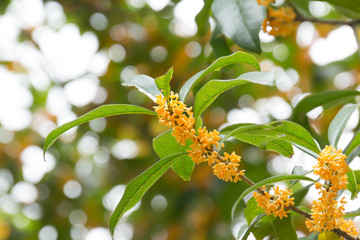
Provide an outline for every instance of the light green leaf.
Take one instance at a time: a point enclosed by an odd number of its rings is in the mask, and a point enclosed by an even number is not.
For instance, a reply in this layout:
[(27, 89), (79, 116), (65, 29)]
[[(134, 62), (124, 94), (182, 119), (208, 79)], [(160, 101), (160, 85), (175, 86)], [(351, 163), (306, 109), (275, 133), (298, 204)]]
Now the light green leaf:
[(340, 137), (353, 112), (358, 108), (359, 104), (348, 104), (350, 105), (346, 105), (339, 111), (330, 124), (328, 131), (328, 137), (330, 145), (334, 146), (336, 149)]
[[(350, 142), (349, 144), (345, 149), (345, 155), (350, 155), (350, 153), (356, 149), (358, 146), (359, 148), (360, 142), (360, 132), (359, 130)], [(357, 153), (355, 157), (358, 155)]]
[(210, 73), (230, 64), (240, 63), (244, 63), (248, 64), (252, 66), (257, 70), (260, 71), (260, 66), (254, 56), (248, 53), (243, 52), (239, 51), (231, 55), (222, 57), (219, 58), (215, 61), (208, 67), (206, 69), (199, 72), (192, 76), (191, 78), (187, 80), (180, 90), (179, 94), (181, 102), (182, 100), (183, 102), (190, 91), (193, 87)]
[(286, 157), (290, 158), (293, 154), (293, 148), (291, 144), (286, 141), (276, 139), (258, 134), (253, 134), (252, 130), (259, 130), (263, 129), (263, 125), (249, 124), (234, 124), (226, 127), (219, 132), (226, 136), (220, 141), (219, 146), (226, 140), (230, 137), (234, 137), (242, 141), (259, 147), (260, 149), (274, 151), (279, 153)]
[(196, 15), (195, 20), (197, 24), (198, 30), (197, 34), (201, 36), (205, 35), (208, 31), (210, 27), (209, 18), (209, 14), (213, 0), (206, 0), (208, 1), (204, 1), (204, 5), (200, 12)]
[(256, 216), (251, 223), (246, 229), (246, 230), (243, 234), (238, 237), (238, 239), (245, 240), (247, 240), (252, 229), (255, 224), (264, 217), (267, 215), (264, 212), (263, 214)]
[(165, 74), (155, 79), (155, 83), (157, 87), (162, 93), (166, 99), (168, 99), (170, 94), (170, 80), (172, 79), (173, 73), (173, 68), (170, 68)]
[[(179, 152), (186, 152), (187, 147), (193, 142), (189, 141), (187, 146), (183, 146), (176, 141), (172, 134), (171, 130), (170, 130), (160, 135), (153, 140), (153, 147), (155, 151), (160, 158), (163, 158)], [(186, 155), (179, 158), (171, 167), (174, 172), (185, 181), (189, 181), (191, 177), (195, 164), (189, 156)]]
[(124, 86), (134, 86), (141, 92), (148, 96), (151, 100), (155, 101), (157, 95), (161, 94), (156, 84), (154, 79), (148, 76), (144, 75), (135, 75), (135, 76), (131, 78), (127, 81), (122, 84)]
[(264, 210), (260, 207), (258, 206), (256, 201), (255, 198), (250, 198), (246, 204), (246, 207), (244, 211), (244, 215), (247, 222), (250, 225), (253, 219), (257, 216), (264, 213)]
[(149, 188), (163, 175), (178, 158), (182, 156), (187, 153), (178, 153), (162, 159), (157, 162), (150, 167), (144, 172), (131, 181), (127, 186), (124, 193), (115, 210), (110, 218), (109, 224), (109, 228), (112, 235), (114, 234), (114, 230), (117, 224), (122, 217), (124, 213), (132, 208), (142, 197)]
[(97, 108), (83, 115), (82, 116), (55, 129), (49, 133), (45, 140), (43, 151), (44, 157), (46, 152), (61, 134), (74, 127), (87, 122), (94, 119), (111, 116), (125, 114), (147, 114), (157, 116), (155, 112), (149, 110), (138, 106), (133, 105), (121, 104), (112, 104), (108, 105), (104, 105)]
[(232, 219), (234, 219), (234, 213), (236, 212), (239, 205), (244, 197), (251, 192), (257, 189), (257, 188), (261, 188), (263, 186), (274, 183), (278, 182), (296, 180), (302, 180), (314, 182), (316, 181), (308, 177), (300, 175), (282, 175), (280, 176), (276, 176), (265, 179), (253, 185), (245, 190), (236, 201), (232, 209)]
[(269, 72), (249, 72), (239, 76), (238, 78), (229, 80), (212, 80), (207, 83), (200, 89), (196, 95), (195, 99), (194, 108), (194, 115), (195, 121), (199, 117), (206, 108), (210, 106), (213, 101), (222, 93), (234, 87), (239, 86), (246, 83), (256, 83), (268, 86), (274, 86), (275, 77), (273, 73)]
[(303, 127), (307, 120), (306, 114), (313, 109), (317, 107), (322, 106), (326, 109), (334, 106), (348, 102), (354, 99), (355, 95), (360, 95), (360, 91), (348, 90), (337, 90), (333, 91), (326, 91), (312, 94), (307, 96), (300, 101), (296, 106), (293, 112), (292, 120), (297, 123), (301, 124)]
[(259, 33), (263, 22), (266, 16), (266, 7), (258, 5), (256, 1), (250, 0), (226, 0), (226, 3), (222, 0), (214, 0), (212, 5), (212, 9), (214, 17), (222, 32), (235, 43), (247, 50), (260, 54), (261, 52)]
[(351, 198), (352, 200), (356, 198), (357, 196), (358, 191), (357, 186), (357, 181), (355, 173), (350, 167), (349, 170), (347, 173), (348, 181), (347, 188), (351, 193)]
[(285, 217), (281, 219), (277, 217), (272, 218), (272, 220), (271, 222), (276, 234), (277, 234), (277, 239), (282, 240), (295, 240), (299, 239), (297, 237), (296, 231), (293, 224), (291, 219), (291, 215), (287, 217)]

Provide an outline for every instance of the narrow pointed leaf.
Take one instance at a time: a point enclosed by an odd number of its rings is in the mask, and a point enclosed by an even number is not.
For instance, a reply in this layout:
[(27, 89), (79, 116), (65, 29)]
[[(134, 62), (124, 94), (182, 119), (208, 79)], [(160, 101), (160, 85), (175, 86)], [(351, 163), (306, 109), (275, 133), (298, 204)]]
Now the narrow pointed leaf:
[(238, 239), (245, 240), (247, 240), (251, 232), (253, 227), (254, 227), (256, 223), (264, 217), (267, 215), (264, 212), (263, 214), (256, 216), (250, 224), (246, 229), (242, 235), (238, 237)]
[(351, 199), (355, 199), (353, 198), (357, 197), (358, 190), (357, 185), (357, 180), (355, 174), (353, 170), (349, 168), (349, 171), (347, 173), (348, 181), (347, 188), (351, 193)]
[[(158, 156), (162, 158), (169, 156), (176, 153), (185, 152), (189, 148), (188, 145), (192, 143), (191, 141), (185, 146), (180, 145), (182, 144), (177, 143), (176, 139), (172, 135), (171, 130), (170, 130), (160, 135), (153, 140), (153, 147)], [(171, 167), (174, 172), (185, 181), (189, 181), (191, 177), (195, 164), (189, 156), (184, 155), (174, 162)]]
[(166, 99), (168, 99), (170, 94), (170, 80), (172, 79), (173, 73), (173, 68), (170, 68), (167, 72), (167, 73), (155, 79), (155, 83), (157, 87), (163, 94)]
[(222, 57), (219, 58), (215, 61), (208, 67), (206, 69), (199, 72), (194, 75), (189, 79), (187, 80), (181, 89), (179, 93), (180, 99), (183, 102), (190, 91), (193, 87), (210, 73), (230, 64), (240, 63), (244, 63), (248, 64), (252, 66), (257, 70), (260, 71), (260, 66), (255, 57), (251, 54), (239, 51), (231, 55)]
[(266, 7), (258, 5), (256, 1), (250, 0), (227, 0), (225, 5), (223, 0), (214, 0), (212, 7), (212, 11), (217, 24), (220, 28), (223, 33), (235, 43), (247, 50), (260, 54), (261, 52), (259, 33), (263, 22), (266, 16)]
[(163, 175), (178, 158), (182, 156), (187, 153), (178, 153), (167, 157), (160, 160), (150, 167), (144, 172), (131, 181), (127, 186), (124, 193), (115, 210), (110, 218), (109, 224), (109, 228), (112, 235), (114, 234), (114, 230), (117, 224), (122, 217), (126, 211), (130, 210), (142, 197), (149, 188)]
[(124, 86), (133, 86), (137, 88), (138, 90), (148, 96), (151, 100), (155, 101), (157, 95), (161, 94), (161, 93), (156, 84), (154, 79), (148, 76), (144, 75), (135, 75), (135, 76), (131, 78), (127, 81), (122, 84)]
[[(346, 155), (350, 155), (350, 153), (356, 149), (358, 146), (359, 148), (360, 142), (360, 131), (358, 131), (344, 151)], [(357, 153), (356, 156), (358, 155)], [(359, 150), (360, 152), (360, 149)]]
[(265, 179), (253, 185), (245, 190), (238, 198), (233, 206), (232, 211), (232, 219), (234, 219), (234, 213), (235, 213), (243, 198), (251, 192), (257, 189), (257, 188), (261, 188), (263, 186), (274, 183), (278, 182), (296, 180), (302, 180), (314, 182), (316, 181), (308, 177), (300, 175), (282, 175), (280, 176), (276, 176)]
[(359, 104), (348, 104), (350, 105), (346, 105), (339, 111), (330, 124), (328, 131), (328, 137), (330, 145), (334, 146), (336, 148), (340, 137), (353, 112), (358, 108)]
[(303, 125), (303, 123), (307, 121), (306, 114), (313, 109), (317, 107), (322, 106), (326, 109), (352, 100), (356, 95), (360, 95), (360, 91), (348, 90), (337, 90), (335, 91), (326, 91), (313, 94), (307, 96), (300, 101), (296, 106), (293, 112), (292, 120)]
[(64, 124), (50, 132), (46, 138), (43, 150), (44, 155), (48, 149), (56, 140), (61, 134), (74, 127), (92, 120), (99, 118), (117, 115), (126, 114), (147, 114), (156, 116), (158, 115), (154, 112), (139, 106), (124, 104), (110, 104), (108, 105), (104, 105), (97, 108), (68, 123)]
[(196, 95), (195, 99), (194, 108), (194, 115), (195, 121), (199, 117), (206, 108), (210, 106), (213, 101), (222, 93), (234, 87), (236, 87), (246, 83), (256, 83), (268, 86), (273, 86), (275, 78), (274, 74), (270, 72), (249, 72), (239, 76), (238, 78), (229, 80), (212, 80), (207, 83), (200, 89)]

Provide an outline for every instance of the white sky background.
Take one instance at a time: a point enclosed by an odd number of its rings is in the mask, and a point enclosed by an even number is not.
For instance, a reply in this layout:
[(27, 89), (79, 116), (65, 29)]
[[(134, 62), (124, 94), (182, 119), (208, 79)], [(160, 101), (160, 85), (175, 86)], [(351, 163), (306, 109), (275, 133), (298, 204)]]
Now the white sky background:
[[(45, 4), (40, 0), (13, 0), (5, 14), (0, 17), (0, 61), (20, 62), (28, 73), (15, 73), (0, 65), (0, 142), (5, 144), (11, 142), (15, 137), (16, 132), (30, 127), (44, 137), (59, 124), (72, 120), (77, 116), (71, 111), (72, 106), (81, 107), (91, 103), (100, 104), (106, 100), (106, 90), (101, 87), (99, 78), (106, 72), (109, 62), (122, 62), (126, 57), (125, 48), (119, 44), (115, 44), (108, 49), (99, 49), (99, 41), (93, 32), (80, 33), (78, 26), (66, 23), (66, 17), (60, 4), (52, 1)], [(292, 112), (292, 108), (304, 94), (296, 85), (300, 80), (295, 69), (284, 69), (267, 60), (261, 63), (262, 70), (272, 71), (277, 75), (276, 83), (280, 92), (286, 92), (293, 90), (298, 93), (291, 98), (291, 104), (281, 97), (274, 97), (255, 100), (250, 96), (239, 98), (239, 108), (232, 110), (226, 115), (228, 123), (244, 122), (265, 123), (271, 118), (282, 120), (288, 119)], [(41, 209), (36, 203), (37, 190), (33, 185), (39, 182), (46, 173), (53, 170), (56, 165), (56, 158), (49, 154), (46, 163), (42, 162), (41, 149), (36, 146), (29, 146), (21, 154), (21, 161), (23, 165), (24, 182), (14, 183), (10, 172), (0, 171), (0, 207), (8, 212), (14, 211), (24, 203), (33, 207), (26, 209), (28, 216), (36, 218), (42, 214)], [(320, 38), (316, 30), (311, 23), (305, 22), (298, 29), (296, 41), (300, 47), (308, 48), (311, 59), (318, 65), (322, 65), (341, 60), (355, 53), (358, 48), (351, 28), (344, 26), (335, 29), (325, 38)], [(105, 156), (112, 154), (116, 159), (135, 158), (138, 152), (136, 142), (125, 139), (115, 143), (110, 153), (99, 147), (97, 135), (85, 135), (82, 141), (93, 146), (94, 152), (87, 153), (80, 140), (78, 148), (85, 158), (79, 161), (81, 165), (77, 174), (83, 176), (89, 175), (93, 167), (93, 163), (85, 159), (90, 154)], [(175, 18), (169, 27), (176, 34), (183, 37), (190, 37), (196, 34), (197, 28), (194, 20), (203, 5), (203, 0), (183, 0), (176, 5), (174, 12)], [(315, 159), (307, 158), (301, 151), (296, 151), (292, 161), (279, 156), (269, 162), (269, 170), (275, 174), (289, 174), (294, 164), (310, 169)], [(33, 103), (33, 97), (29, 89), (31, 86), (39, 92), (49, 91), (45, 110), (57, 117), (58, 122), (54, 123), (43, 113), (33, 113), (29, 110)], [(87, 229), (80, 223), (75, 220), (73, 236), (83, 236), (85, 240), (96, 239), (110, 239), (108, 230), (103, 228)], [(134, 8), (140, 8), (147, 4), (155, 11), (161, 11), (171, 0), (128, 0), (127, 3)], [(334, 85), (340, 89), (353, 86), (356, 82), (352, 73), (343, 71), (334, 80)], [(69, 198), (77, 198), (81, 193), (81, 182), (72, 179), (63, 190)], [(96, 13), (89, 20), (95, 31), (100, 31), (106, 27), (108, 22), (104, 14)], [(357, 111), (340, 141), (341, 147), (350, 139), (353, 129), (359, 120)], [(322, 17), (329, 11), (329, 6), (322, 2), (315, 2), (310, 9), (315, 16)], [(289, 51), (285, 45), (277, 44), (272, 51), (278, 61), (286, 61)], [(39, 239), (57, 239), (56, 227), (47, 225), (39, 233)], [(122, 190), (115, 188), (104, 197), (104, 203), (107, 208), (113, 208), (108, 201), (117, 201), (113, 198), (121, 199)], [(167, 57), (167, 50), (158, 45), (151, 52), (151, 57), (156, 61), (161, 62)], [(140, 40), (147, 37), (142, 27), (135, 24), (127, 26), (132, 30), (134, 40)], [(18, 42), (21, 30), (33, 28), (32, 37), (39, 49), (30, 41)], [(118, 230), (119, 239), (130, 239), (132, 235), (132, 227), (124, 223)], [(202, 50), (200, 44), (194, 41), (187, 45), (188, 56), (197, 57)], [(119, 77), (124, 79), (136, 73), (136, 69), (128, 65)], [(75, 136), (76, 128), (64, 134), (63, 140), (69, 141)], [(106, 123), (100, 121), (92, 123), (94, 132), (105, 127)], [(262, 32), (260, 36), (263, 42), (270, 43), (275, 40)], [(76, 219), (86, 219), (86, 214), (78, 211)], [(94, 161), (99, 166), (106, 166), (107, 161)], [(348, 205), (349, 211), (358, 205), (358, 201)], [(25, 199), (21, 196), (24, 191), (33, 197)], [(57, 86), (58, 83), (66, 84), (64, 88)], [(128, 151), (119, 151), (119, 147)], [(359, 169), (360, 165), (351, 166)]]

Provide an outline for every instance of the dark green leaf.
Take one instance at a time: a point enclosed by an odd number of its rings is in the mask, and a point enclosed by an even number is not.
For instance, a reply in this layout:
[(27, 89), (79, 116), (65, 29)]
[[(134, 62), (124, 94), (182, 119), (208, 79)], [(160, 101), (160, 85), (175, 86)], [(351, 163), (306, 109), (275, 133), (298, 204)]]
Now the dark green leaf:
[(221, 68), (228, 65), (238, 63), (245, 63), (250, 65), (254, 67), (256, 70), (260, 71), (260, 67), (255, 57), (251, 54), (239, 51), (231, 55), (222, 57), (219, 58), (208, 67), (204, 70), (201, 71), (197, 73), (185, 82), (185, 83), (182, 87), (179, 93), (181, 102), (182, 101), (184, 101), (190, 90), (200, 81), (208, 75), (208, 74)]
[(216, 58), (217, 58), (231, 54), (231, 50), (229, 46), (228, 45), (226, 37), (225, 37), (221, 31), (220, 31), (218, 26), (216, 26), (214, 30), (210, 39), (210, 44), (212, 48), (214, 54)]
[(214, 0), (212, 5), (212, 9), (214, 17), (222, 32), (235, 43), (247, 50), (260, 54), (261, 52), (259, 33), (263, 22), (266, 16), (266, 7), (258, 5), (256, 1), (250, 0), (227, 0), (225, 5), (223, 0)]
[(247, 240), (249, 235), (250, 234), (253, 227), (258, 221), (262, 218), (266, 216), (265, 212), (264, 214), (259, 215), (255, 217), (251, 223), (247, 228), (245, 232), (240, 236), (237, 238), (243, 240)]
[[(172, 134), (172, 130), (170, 130), (160, 135), (153, 140), (153, 147), (155, 151), (160, 158), (163, 158), (179, 152), (186, 152), (187, 147), (183, 146), (176, 141)], [(186, 155), (179, 158), (171, 167), (176, 174), (186, 181), (190, 180), (195, 164), (189, 156)], [(191, 144), (191, 142), (187, 145)]]
[(148, 76), (144, 75), (136, 75), (128, 80), (121, 85), (128, 86), (135, 86), (138, 90), (146, 95), (151, 99), (154, 101), (155, 101), (157, 95), (161, 94), (156, 84), (154, 79)]
[(62, 125), (49, 133), (45, 140), (43, 151), (44, 155), (48, 149), (56, 140), (61, 134), (74, 127), (87, 122), (94, 119), (111, 116), (125, 114), (147, 114), (157, 116), (155, 112), (149, 110), (138, 106), (123, 104), (112, 104), (108, 105), (104, 105), (97, 108), (91, 111), (72, 121)]
[(295, 206), (300, 204), (305, 197), (309, 190), (312, 185), (313, 184), (310, 184), (308, 185), (304, 187), (303, 187), (297, 191), (293, 193), (294, 200), (294, 204)]
[(249, 72), (239, 76), (238, 78), (229, 80), (212, 80), (207, 83), (200, 89), (196, 95), (195, 99), (194, 108), (194, 115), (195, 121), (199, 117), (206, 108), (222, 93), (234, 87), (239, 86), (243, 84), (253, 82), (251, 83), (256, 83), (269, 86), (273, 86), (275, 78), (273, 73), (269, 72)]
[(167, 72), (167, 73), (155, 79), (155, 83), (157, 87), (163, 94), (166, 99), (168, 99), (170, 94), (170, 80), (172, 79), (173, 73), (173, 68), (170, 68)]
[(295, 240), (299, 239), (297, 237), (296, 231), (293, 224), (291, 220), (291, 216), (289, 216), (281, 219), (277, 217), (272, 218), (272, 225), (277, 235), (277, 239), (282, 240)]
[(358, 108), (359, 104), (350, 104), (345, 106), (339, 111), (330, 124), (328, 131), (328, 137), (330, 145), (334, 146), (336, 148), (340, 137), (353, 112)]
[(196, 15), (195, 20), (197, 24), (198, 29), (197, 34), (202, 36), (206, 34), (210, 26), (209, 19), (209, 14), (213, 0), (206, 0), (208, 1), (204, 1), (204, 5), (200, 12)]
[(356, 176), (354, 172), (350, 167), (349, 170), (347, 173), (348, 181), (347, 188), (351, 193), (351, 199), (353, 199), (357, 197), (358, 190), (357, 187), (357, 181)]
[(336, 6), (342, 7), (342, 8), (351, 10), (355, 11), (360, 12), (360, 1), (358, 0), (340, 0), (342, 1), (336, 0), (321, 0), (319, 1), (324, 1), (332, 4)]
[(360, 95), (360, 91), (348, 90), (337, 90), (335, 91), (326, 91), (313, 94), (307, 96), (300, 101), (296, 106), (293, 112), (292, 120), (304, 126), (307, 121), (306, 114), (313, 109), (322, 105), (325, 109), (353, 100), (356, 95)]
[(232, 211), (232, 219), (234, 219), (234, 214), (236, 211), (240, 203), (245, 196), (256, 189), (266, 185), (278, 182), (296, 180), (302, 180), (314, 182), (316, 181), (308, 177), (300, 175), (282, 175), (280, 176), (276, 176), (265, 179), (248, 188), (242, 193), (233, 206)]
[(132, 208), (142, 197), (149, 188), (163, 175), (178, 158), (182, 156), (187, 153), (178, 153), (167, 157), (160, 160), (150, 167), (144, 172), (131, 181), (127, 186), (123, 195), (115, 210), (110, 218), (109, 224), (109, 228), (112, 235), (114, 234), (114, 230), (117, 224), (122, 217), (124, 213)]

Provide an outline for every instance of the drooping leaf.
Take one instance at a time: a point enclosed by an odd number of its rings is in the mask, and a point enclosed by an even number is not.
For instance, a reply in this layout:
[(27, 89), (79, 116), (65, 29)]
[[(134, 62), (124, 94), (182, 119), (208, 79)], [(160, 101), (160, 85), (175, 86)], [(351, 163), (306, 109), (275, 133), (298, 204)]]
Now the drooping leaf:
[(197, 34), (202, 36), (205, 35), (210, 27), (209, 19), (209, 15), (211, 7), (213, 0), (206, 0), (208, 1), (204, 1), (204, 5), (200, 12), (196, 15), (195, 20), (197, 24), (198, 31)]
[(114, 234), (114, 230), (117, 224), (122, 217), (126, 211), (130, 210), (142, 197), (149, 188), (163, 175), (178, 158), (182, 156), (187, 153), (177, 153), (162, 159), (157, 162), (150, 167), (144, 172), (131, 181), (127, 186), (124, 193), (115, 210), (110, 218), (109, 224), (109, 228), (112, 235)]
[(184, 101), (186, 97), (192, 88), (200, 81), (210, 73), (223, 67), (231, 64), (240, 63), (244, 63), (248, 64), (252, 66), (257, 70), (260, 71), (260, 66), (254, 56), (248, 53), (247, 53), (239, 51), (231, 55), (222, 57), (219, 58), (215, 61), (208, 67), (206, 69), (199, 72), (194, 75), (189, 79), (187, 80), (180, 90), (179, 94), (181, 102), (182, 101)]
[(330, 124), (328, 131), (328, 137), (330, 145), (334, 146), (336, 148), (340, 137), (353, 112), (358, 108), (359, 104), (348, 104), (350, 105), (346, 105), (339, 111)]
[(239, 76), (235, 79), (227, 80), (212, 80), (205, 84), (198, 92), (195, 97), (194, 110), (194, 115), (195, 121), (199, 117), (206, 108), (210, 106), (213, 101), (222, 93), (234, 87), (239, 86), (246, 83), (256, 83), (268, 86), (274, 86), (275, 77), (273, 73), (269, 72), (249, 72)]
[(135, 76), (131, 78), (127, 81), (122, 84), (124, 86), (133, 86), (137, 88), (138, 90), (148, 96), (151, 100), (155, 101), (157, 95), (161, 94), (161, 93), (156, 84), (154, 79), (148, 76), (144, 75), (135, 75)]
[(260, 54), (261, 52), (259, 33), (263, 22), (266, 16), (266, 7), (258, 5), (256, 1), (250, 0), (227, 0), (225, 5), (223, 0), (214, 0), (212, 5), (212, 9), (214, 17), (222, 32), (235, 43), (247, 50)]
[(347, 173), (348, 181), (347, 188), (351, 193), (351, 199), (353, 199), (357, 197), (358, 189), (357, 190), (357, 185), (358, 185), (355, 173), (350, 167), (349, 170)]
[(281, 219), (277, 217), (273, 217), (271, 222), (276, 234), (277, 234), (277, 239), (282, 240), (295, 240), (299, 239), (297, 237), (296, 231), (293, 224), (291, 219), (291, 215), (287, 217), (285, 217)]
[[(183, 146), (176, 141), (170, 130), (160, 135), (153, 140), (153, 147), (155, 151), (160, 158), (163, 158), (179, 152), (185, 152), (191, 142), (185, 146)], [(189, 156), (185, 155), (174, 162), (171, 167), (174, 172), (185, 181), (189, 181), (194, 168), (195, 164)]]
[(233, 206), (232, 211), (232, 219), (234, 219), (234, 214), (237, 210), (238, 207), (244, 197), (251, 192), (257, 189), (257, 188), (261, 188), (263, 186), (278, 182), (296, 180), (302, 180), (314, 182), (316, 181), (308, 177), (300, 175), (282, 175), (280, 176), (276, 176), (265, 179), (251, 186), (244, 191), (238, 198)]
[(246, 123), (234, 124), (226, 127), (219, 132), (226, 136), (219, 142), (219, 146), (230, 137), (233, 137), (238, 139), (241, 141), (251, 144), (255, 146), (261, 146), (261, 149), (266, 150), (274, 151), (279, 153), (286, 157), (290, 158), (293, 154), (293, 148), (291, 144), (285, 141), (281, 140), (273, 139), (274, 138), (269, 139), (269, 137), (260, 135), (252, 134), (250, 130), (262, 129), (262, 125), (251, 124)]
[(326, 109), (331, 107), (351, 101), (356, 95), (360, 95), (360, 91), (348, 90), (336, 90), (334, 91), (326, 91), (312, 94), (307, 96), (300, 101), (295, 107), (293, 114), (292, 120), (297, 123), (301, 124), (303, 127), (306, 122), (307, 124), (307, 119), (306, 114), (313, 109), (317, 107), (322, 106)]
[(173, 68), (170, 68), (165, 74), (155, 79), (155, 83), (157, 87), (163, 94), (166, 99), (168, 99), (170, 94), (170, 80), (172, 79), (173, 73)]
[(99, 118), (117, 115), (126, 114), (147, 114), (156, 116), (158, 115), (154, 112), (139, 106), (124, 104), (111, 104), (107, 105), (103, 105), (91, 111), (72, 121), (62, 125), (49, 133), (45, 140), (43, 151), (44, 155), (48, 149), (56, 140), (61, 134), (74, 127), (92, 120)]
[(214, 54), (216, 58), (217, 58), (231, 54), (231, 50), (227, 42), (227, 40), (223, 33), (220, 31), (218, 26), (217, 25), (212, 33), (210, 40), (210, 44), (212, 48)]
[(238, 236), (238, 239), (245, 240), (247, 240), (251, 232), (253, 227), (254, 227), (256, 223), (264, 217), (267, 215), (264, 212), (263, 214), (256, 216), (250, 224), (242, 234), (243, 235)]

